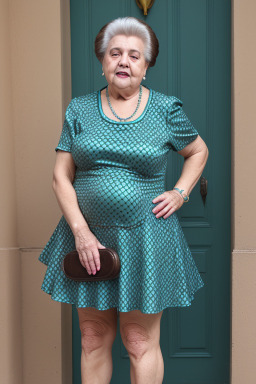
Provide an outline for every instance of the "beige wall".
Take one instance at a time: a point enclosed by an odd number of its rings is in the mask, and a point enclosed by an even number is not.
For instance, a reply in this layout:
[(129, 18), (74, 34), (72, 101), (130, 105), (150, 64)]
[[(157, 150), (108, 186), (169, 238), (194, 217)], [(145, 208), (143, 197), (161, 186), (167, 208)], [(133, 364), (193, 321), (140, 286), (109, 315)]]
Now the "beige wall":
[[(46, 266), (37, 261), (41, 249), (49, 238), (61, 214), (51, 187), (52, 171), (55, 159), (55, 149), (62, 126), (65, 109), (71, 97), (69, 7), (69, 0), (46, 0), (42, 1), (26, 0), (0, 0), (0, 114), (1, 118), (0, 145), (1, 188), (0, 245), (1, 268), (0, 277), (1, 306), (0, 329), (1, 346), (0, 353), (0, 367), (1, 383), (10, 384), (70, 384), (72, 371), (71, 344), (71, 305), (56, 302), (40, 290)], [(256, 241), (254, 220), (256, 213), (254, 200), (256, 155), (253, 146), (256, 141), (256, 132), (254, 118), (256, 95), (256, 77), (254, 73), (256, 66), (256, 54), (254, 48), (256, 2), (252, 0), (233, 0), (232, 5), (232, 189), (232, 321), (231, 363), (232, 384), (254, 384), (256, 380), (256, 368), (254, 364), (254, 346), (256, 342), (256, 333), (254, 325), (256, 321), (256, 286), (255, 281), (256, 259)]]
[[(1, 364), (0, 368), (1, 382), (22, 384), (22, 346), (21, 323), (21, 294), (20, 290), (21, 286), (20, 275), (21, 262), (19, 252), (17, 238), (17, 207), (15, 155), (14, 139), (12, 87), (13, 83), (11, 68), (11, 41), (9, 19), (9, 4), (7, 0), (0, 3), (0, 109), (1, 122), (0, 137), (0, 168), (1, 172), (0, 225), (0, 256), (1, 260), (0, 277), (0, 306), (1, 310), (0, 321), (0, 337), (1, 341), (0, 358)], [(12, 361), (16, 362), (14, 371)]]
[(256, 380), (255, 352), (256, 336), (255, 326), (256, 322), (256, 281), (255, 277), (256, 267), (256, 235), (255, 230), (256, 204), (253, 196), (256, 189), (256, 179), (255, 175), (256, 153), (255, 149), (256, 137), (255, 121), (256, 99), (256, 77), (255, 73), (256, 63), (255, 39), (256, 33), (255, 19), (256, 5), (255, 0), (233, 0), (233, 26), (232, 31), (233, 35), (232, 82), (233, 86), (232, 99), (232, 127), (233, 131), (232, 146), (232, 191), (232, 232), (233, 236), (232, 273), (232, 384), (255, 384)]
[(6, 384), (70, 384), (72, 371), (71, 306), (55, 302), (40, 289), (46, 267), (38, 261), (40, 250), (47, 241), (61, 215), (58, 205), (51, 186), (52, 172), (56, 155), (54, 150), (62, 128), (64, 111), (71, 97), (70, 52), (69, 0), (46, 0), (42, 1), (26, 0), (0, 0), (0, 114), (1, 118), (0, 141), (1, 192), (0, 241), (1, 273), (0, 278), (1, 300), (0, 337), (1, 341), (0, 358), (0, 382)]

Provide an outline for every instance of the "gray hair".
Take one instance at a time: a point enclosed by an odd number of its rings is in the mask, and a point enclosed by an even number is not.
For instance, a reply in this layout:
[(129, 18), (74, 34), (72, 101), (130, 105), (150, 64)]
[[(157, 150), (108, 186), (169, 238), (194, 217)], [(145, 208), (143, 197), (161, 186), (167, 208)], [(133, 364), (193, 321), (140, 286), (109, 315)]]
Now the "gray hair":
[(120, 17), (115, 19), (107, 25), (102, 41), (100, 52), (104, 55), (105, 54), (107, 47), (111, 38), (118, 34), (121, 34), (129, 36), (132, 35), (136, 36), (142, 39), (145, 45), (144, 55), (146, 62), (150, 62), (152, 58), (151, 49), (151, 37), (149, 32), (146, 26), (137, 19), (133, 17)]

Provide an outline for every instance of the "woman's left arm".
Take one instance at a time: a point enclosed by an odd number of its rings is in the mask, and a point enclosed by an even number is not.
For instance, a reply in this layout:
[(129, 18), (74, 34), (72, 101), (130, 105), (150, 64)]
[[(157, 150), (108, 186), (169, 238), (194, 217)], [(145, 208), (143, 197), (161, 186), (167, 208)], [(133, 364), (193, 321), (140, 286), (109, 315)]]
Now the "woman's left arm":
[[(174, 187), (184, 190), (183, 194), (189, 195), (199, 179), (203, 171), (207, 161), (209, 154), (208, 148), (202, 138), (198, 134), (197, 138), (190, 143), (184, 148), (177, 152), (184, 157), (184, 162), (180, 178), (179, 178)], [(178, 191), (173, 189), (174, 190), (166, 191), (160, 195), (155, 198), (152, 202), (155, 203), (161, 202), (152, 210), (155, 215), (156, 213), (156, 219), (162, 216), (165, 218), (169, 217), (169, 216), (183, 205), (184, 199)]]
[[(183, 189), (185, 194), (189, 195), (199, 179), (205, 167), (209, 154), (208, 148), (205, 143), (199, 135), (197, 138), (180, 151), (178, 153), (184, 157), (184, 162), (180, 178), (177, 182), (174, 187), (178, 188)], [(180, 193), (177, 191), (178, 195)]]

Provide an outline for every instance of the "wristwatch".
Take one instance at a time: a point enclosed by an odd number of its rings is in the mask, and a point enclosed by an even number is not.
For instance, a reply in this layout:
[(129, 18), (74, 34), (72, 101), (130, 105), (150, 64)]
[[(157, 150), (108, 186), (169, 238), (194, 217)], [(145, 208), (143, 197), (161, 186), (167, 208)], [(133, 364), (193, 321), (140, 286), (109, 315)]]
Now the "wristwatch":
[(180, 189), (176, 187), (172, 188), (176, 190), (181, 194), (182, 198), (183, 196), (184, 202), (188, 202), (189, 200), (189, 196), (185, 194), (183, 194), (183, 191), (185, 190), (181, 189)]

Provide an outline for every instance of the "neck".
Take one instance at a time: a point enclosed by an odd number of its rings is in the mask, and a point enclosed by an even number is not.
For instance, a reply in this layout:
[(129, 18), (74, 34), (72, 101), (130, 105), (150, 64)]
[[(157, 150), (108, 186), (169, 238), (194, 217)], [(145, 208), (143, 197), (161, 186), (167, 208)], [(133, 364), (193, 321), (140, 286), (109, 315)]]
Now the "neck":
[(138, 95), (140, 91), (140, 86), (139, 86), (136, 88), (130, 88), (121, 89), (116, 87), (112, 85), (108, 85), (108, 89), (109, 95), (113, 98), (117, 100), (121, 99), (124, 100), (128, 100), (138, 96)]

